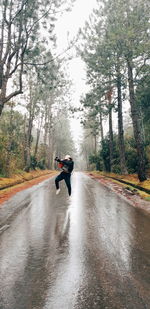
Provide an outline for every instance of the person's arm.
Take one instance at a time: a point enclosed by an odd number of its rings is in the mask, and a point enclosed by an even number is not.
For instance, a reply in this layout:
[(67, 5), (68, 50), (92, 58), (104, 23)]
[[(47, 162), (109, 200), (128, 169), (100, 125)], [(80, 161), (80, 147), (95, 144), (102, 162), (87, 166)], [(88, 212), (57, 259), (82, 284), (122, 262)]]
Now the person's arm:
[(61, 164), (62, 162), (63, 164), (68, 166), (68, 167), (72, 165), (72, 161), (68, 160), (60, 160)]
[(71, 160), (61, 160), (57, 157), (54, 159), (58, 162), (68, 166), (69, 168), (73, 169), (74, 162)]
[(60, 160), (57, 156), (54, 160), (58, 162), (62, 162), (62, 160)]

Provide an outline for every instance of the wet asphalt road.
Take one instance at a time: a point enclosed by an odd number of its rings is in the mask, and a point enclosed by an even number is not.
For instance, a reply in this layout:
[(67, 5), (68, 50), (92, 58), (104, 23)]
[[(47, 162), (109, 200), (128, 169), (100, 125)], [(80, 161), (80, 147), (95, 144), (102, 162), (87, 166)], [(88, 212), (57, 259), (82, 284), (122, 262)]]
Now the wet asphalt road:
[(54, 178), (19, 193), (3, 206), (0, 210), (1, 231), (0, 236), (0, 309), (105, 309), (120, 309), (124, 308), (137, 309), (150, 309), (150, 218), (140, 211), (134, 208), (94, 180), (81, 173), (75, 173), (72, 178), (73, 191), (72, 196), (68, 197), (65, 185), (61, 183), (61, 192), (59, 196), (55, 196)]

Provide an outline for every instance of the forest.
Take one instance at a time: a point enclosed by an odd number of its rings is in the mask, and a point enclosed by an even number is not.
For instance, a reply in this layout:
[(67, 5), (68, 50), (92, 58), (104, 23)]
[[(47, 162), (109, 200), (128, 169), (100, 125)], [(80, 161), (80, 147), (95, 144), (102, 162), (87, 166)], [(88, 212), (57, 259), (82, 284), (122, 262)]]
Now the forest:
[(9, 0), (1, 2), (0, 7), (1, 22), (0, 27), (0, 143), (0, 177), (7, 177), (22, 170), (28, 171), (32, 169), (54, 169), (54, 159), (56, 155), (61, 157), (68, 153), (73, 156), (77, 155), (70, 128), (70, 120), (73, 114), (77, 114), (83, 127), (83, 138), (80, 142), (80, 155), (85, 169), (111, 172), (121, 174), (132, 174), (137, 173), (140, 181), (146, 180), (150, 169), (150, 59), (150, 15), (150, 4), (148, 0), (126, 0), (107, 0), (97, 1), (97, 6), (93, 11), (85, 25), (77, 34), (75, 46), (77, 57), (81, 57), (86, 67), (86, 83), (88, 87), (88, 92), (82, 95), (79, 108), (70, 107), (70, 93), (71, 82), (64, 68), (63, 58), (56, 55), (57, 38), (55, 34), (55, 25), (61, 13), (71, 11), (75, 1), (49, 0), (38, 1), (32, 0)]
[[(82, 143), (82, 152), (86, 159), (87, 168), (107, 171), (122, 174), (130, 174), (137, 173), (140, 181), (146, 180), (150, 166), (150, 68), (149, 63), (150, 53), (150, 30), (149, 26), (150, 20), (149, 12), (150, 12), (149, 1), (116, 0), (116, 1), (109, 0), (107, 1), (98, 1), (98, 7), (93, 12), (88, 22), (86, 22), (85, 28), (80, 30), (81, 41), (78, 46), (78, 52), (86, 64), (87, 78), (87, 83), (89, 86), (89, 90), (81, 99), (82, 109), (81, 107), (82, 121), (84, 128), (84, 143)], [(106, 124), (106, 119), (108, 124), (108, 131), (105, 130)]]
[(67, 75), (62, 68), (62, 60), (55, 56), (56, 42), (56, 38), (54, 30), (57, 19), (63, 11), (68, 11), (72, 8), (73, 1), (52, 0), (38, 1), (19, 0), (15, 1), (10, 0), (6, 1), (2, 1), (0, 7), (1, 20), (0, 29), (1, 40), (0, 53), (0, 154), (0, 175), (8, 177), (12, 174), (23, 170), (27, 171), (38, 168), (43, 169), (53, 169), (56, 154), (60, 157), (69, 152), (71, 154), (74, 150), (70, 129), (69, 116), (69, 89), (71, 81), (66, 77)]

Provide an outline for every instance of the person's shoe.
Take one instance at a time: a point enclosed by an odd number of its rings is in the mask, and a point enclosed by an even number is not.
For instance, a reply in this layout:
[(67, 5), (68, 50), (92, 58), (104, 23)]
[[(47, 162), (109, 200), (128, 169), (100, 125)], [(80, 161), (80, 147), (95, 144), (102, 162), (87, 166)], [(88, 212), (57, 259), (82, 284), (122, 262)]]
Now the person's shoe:
[(56, 190), (56, 194), (57, 196), (60, 192), (60, 188)]

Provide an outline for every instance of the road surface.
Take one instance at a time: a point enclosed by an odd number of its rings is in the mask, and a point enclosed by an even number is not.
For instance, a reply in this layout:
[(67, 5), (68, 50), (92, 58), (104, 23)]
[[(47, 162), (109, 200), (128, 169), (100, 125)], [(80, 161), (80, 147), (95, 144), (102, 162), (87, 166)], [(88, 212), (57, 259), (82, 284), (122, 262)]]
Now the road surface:
[(11, 199), (0, 208), (0, 220), (1, 224), (0, 235), (0, 309), (127, 309), (150, 309), (150, 218), (139, 210), (129, 205), (114, 193), (101, 185), (96, 181), (81, 173), (75, 173), (72, 177), (73, 192), (71, 197), (68, 196), (65, 185), (61, 183), (61, 191), (59, 195), (55, 196), (54, 178), (19, 193)]

